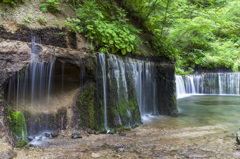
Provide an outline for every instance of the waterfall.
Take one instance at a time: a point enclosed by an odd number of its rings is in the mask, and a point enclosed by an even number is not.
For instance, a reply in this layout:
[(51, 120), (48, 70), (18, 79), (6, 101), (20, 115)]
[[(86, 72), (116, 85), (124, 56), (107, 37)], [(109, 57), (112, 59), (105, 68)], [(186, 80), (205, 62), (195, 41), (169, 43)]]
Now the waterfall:
[[(158, 102), (158, 98), (156, 98), (157, 92), (156, 86), (157, 86), (155, 77), (154, 62), (146, 62), (139, 60), (119, 56), (109, 55), (108, 62), (108, 78), (110, 85), (115, 84), (117, 91), (117, 97), (116, 97), (118, 105), (124, 104), (128, 105), (130, 101), (134, 98), (139, 106), (139, 109), (142, 117), (148, 114), (158, 114), (158, 110), (157, 108)], [(132, 114), (129, 107), (126, 110), (126, 114), (128, 114), (124, 117), (129, 119), (127, 120), (132, 120)], [(110, 90), (110, 93), (114, 94), (114, 90)], [(120, 115), (123, 119), (123, 114), (120, 113)], [(137, 94), (133, 98), (133, 94)]]
[(239, 95), (239, 89), (240, 85), (239, 84), (240, 78), (239, 73), (205, 73), (207, 74), (189, 75), (182, 75), (184, 76), (177, 75), (175, 76), (176, 82), (176, 92), (177, 98), (179, 98), (185, 95), (198, 94), (216, 94), (223, 95), (228, 94), (235, 95)]
[(184, 97), (182, 96), (186, 95), (186, 89), (185, 91), (184, 81), (182, 77), (183, 76), (177, 75), (175, 76), (176, 84), (176, 96), (179, 98)]
[[(16, 110), (23, 111), (27, 111), (32, 114), (33, 114), (39, 110), (41, 110), (48, 115), (48, 111), (50, 104), (51, 106), (50, 100), (52, 77), (54, 71), (55, 59), (54, 50), (52, 49), (49, 50), (49, 54), (50, 58), (48, 63), (46, 63), (43, 57), (39, 59), (39, 45), (35, 45), (35, 38), (33, 36), (31, 46), (31, 62), (28, 67), (26, 67), (24, 71), (16, 73), (16, 75), (12, 77), (9, 81), (8, 88), (8, 94), (7, 98), (8, 104), (13, 105)], [(35, 125), (31, 121), (29, 129), (30, 134), (35, 129)], [(30, 121), (35, 120), (32, 115)], [(48, 129), (47, 125), (44, 129)], [(44, 108), (40, 107), (44, 105)]]
[(194, 78), (195, 80), (194, 76), (190, 76), (192, 75), (188, 76), (185, 76), (185, 78), (186, 84), (185, 82), (186, 88), (186, 93), (190, 93), (195, 94), (196, 92), (194, 82)]
[(106, 89), (106, 69), (105, 58), (105, 54), (99, 54), (99, 59), (101, 67), (102, 72), (103, 86), (103, 94), (104, 110), (104, 121), (105, 129), (108, 129), (107, 120), (107, 97), (106, 92), (107, 94)]

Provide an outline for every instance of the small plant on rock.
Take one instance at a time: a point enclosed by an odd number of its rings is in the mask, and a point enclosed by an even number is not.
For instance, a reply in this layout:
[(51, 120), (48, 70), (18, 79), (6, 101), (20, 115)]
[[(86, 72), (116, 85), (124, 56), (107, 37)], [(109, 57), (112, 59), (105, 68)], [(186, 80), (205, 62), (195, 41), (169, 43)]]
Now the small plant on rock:
[(39, 24), (44, 25), (46, 25), (47, 22), (44, 16), (40, 15), (39, 14), (38, 19)]
[(30, 23), (33, 19), (32, 15), (28, 14), (28, 16), (23, 18), (23, 22), (26, 23)]
[(47, 1), (41, 4), (40, 5), (39, 7), (42, 12), (48, 12), (48, 11), (53, 13), (54, 12), (60, 11), (60, 8), (58, 6), (61, 4), (57, 1), (59, 0), (47, 0)]

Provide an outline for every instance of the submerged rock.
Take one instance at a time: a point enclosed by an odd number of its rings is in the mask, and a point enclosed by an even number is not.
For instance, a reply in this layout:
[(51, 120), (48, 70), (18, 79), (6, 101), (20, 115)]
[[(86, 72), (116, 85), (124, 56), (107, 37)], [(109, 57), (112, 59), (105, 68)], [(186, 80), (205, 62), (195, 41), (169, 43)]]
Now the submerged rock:
[(57, 132), (52, 132), (51, 135), (52, 138), (54, 138), (58, 137), (59, 133)]
[(50, 137), (52, 135), (48, 133), (43, 134), (46, 136), (44, 137)]
[(73, 139), (82, 138), (82, 135), (81, 134), (77, 132), (78, 133), (73, 133), (72, 136)]
[(42, 137), (40, 137), (36, 140), (38, 141), (42, 141)]

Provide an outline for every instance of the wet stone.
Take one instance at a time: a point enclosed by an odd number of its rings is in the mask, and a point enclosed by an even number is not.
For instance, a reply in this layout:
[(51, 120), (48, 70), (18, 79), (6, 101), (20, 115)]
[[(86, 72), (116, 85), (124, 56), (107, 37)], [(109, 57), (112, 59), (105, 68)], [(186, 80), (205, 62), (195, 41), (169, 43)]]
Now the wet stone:
[(47, 133), (43, 134), (46, 136), (44, 137), (50, 137), (51, 134)]
[(73, 139), (82, 138), (82, 135), (81, 134), (77, 132), (78, 133), (73, 133), (72, 136)]
[(59, 133), (57, 132), (52, 132), (51, 135), (52, 138), (54, 138), (58, 137)]
[(35, 138), (33, 137), (29, 136), (27, 137), (28, 141), (31, 141)]
[(125, 149), (124, 148), (120, 148), (119, 147), (118, 152), (125, 152)]

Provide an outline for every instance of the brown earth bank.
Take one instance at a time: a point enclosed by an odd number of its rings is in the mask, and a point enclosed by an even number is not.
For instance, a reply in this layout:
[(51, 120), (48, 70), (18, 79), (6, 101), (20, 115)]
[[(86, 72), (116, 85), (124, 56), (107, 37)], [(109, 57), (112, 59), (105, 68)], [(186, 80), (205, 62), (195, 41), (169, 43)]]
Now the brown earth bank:
[(89, 134), (86, 132), (82, 132), (83, 138), (79, 139), (72, 139), (71, 137), (72, 131), (68, 130), (63, 132), (55, 139), (48, 140), (48, 144), (44, 146), (25, 148), (20, 149), (14, 148), (12, 152), (15, 156), (13, 157), (21, 159), (26, 158), (54, 158), (61, 159), (84, 158), (152, 158), (161, 159), (184, 158), (240, 158), (240, 152), (235, 144), (235, 135), (232, 130), (230, 125), (221, 125), (197, 127), (193, 127), (181, 124), (177, 118), (164, 116), (160, 116), (153, 120), (155, 121), (148, 122), (137, 128), (130, 131), (126, 131), (126, 135), (122, 136), (118, 134), (110, 135), (112, 134), (99, 134), (101, 135)]

